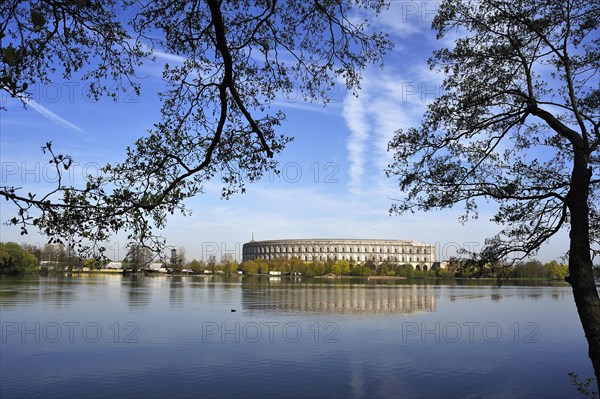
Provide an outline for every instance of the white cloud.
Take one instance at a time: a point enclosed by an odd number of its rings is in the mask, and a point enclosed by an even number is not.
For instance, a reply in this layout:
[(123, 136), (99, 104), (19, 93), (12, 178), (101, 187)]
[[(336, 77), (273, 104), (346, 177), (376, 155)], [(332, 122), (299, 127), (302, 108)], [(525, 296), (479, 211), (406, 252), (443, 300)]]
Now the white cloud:
[[(389, 192), (393, 185), (391, 181), (384, 176), (384, 169), (393, 161), (393, 155), (387, 151), (388, 145), (396, 130), (418, 125), (428, 103), (439, 94), (439, 85), (436, 81), (437, 77), (429, 71), (427, 64), (424, 60), (421, 65), (414, 65), (410, 71), (391, 67), (383, 71), (373, 69), (366, 72), (363, 78), (362, 89), (358, 98), (348, 94), (344, 100), (342, 115), (350, 131), (347, 143), (348, 157), (351, 164), (350, 171), (350, 190), (352, 194), (358, 195), (364, 192)], [(369, 179), (364, 179), (367, 174)]]
[(350, 183), (349, 188), (351, 193), (356, 194), (361, 193), (363, 183), (362, 179), (365, 172), (365, 164), (368, 158), (366, 142), (369, 136), (370, 126), (367, 115), (367, 108), (366, 104), (369, 100), (367, 92), (362, 92), (360, 97), (355, 97), (349, 92), (344, 100), (342, 114), (350, 131), (350, 135), (347, 142), (348, 156), (350, 164)]
[(160, 58), (164, 59), (168, 61), (172, 61), (183, 64), (186, 60), (186, 58), (175, 54), (169, 53), (168, 53), (154, 49), (152, 52), (153, 55), (159, 58)]
[[(439, 6), (439, 2), (435, 1), (391, 1), (388, 10), (383, 11), (377, 18), (377, 23), (384, 31), (388, 32), (401, 39), (405, 39), (413, 35), (422, 34), (430, 30), (431, 24)], [(402, 46), (402, 41), (398, 43)]]
[(86, 138), (91, 139), (92, 137), (89, 133), (80, 127), (59, 116), (45, 107), (38, 103), (32, 99), (23, 98), (22, 100), (29, 106), (37, 112), (54, 123), (60, 126), (84, 135)]

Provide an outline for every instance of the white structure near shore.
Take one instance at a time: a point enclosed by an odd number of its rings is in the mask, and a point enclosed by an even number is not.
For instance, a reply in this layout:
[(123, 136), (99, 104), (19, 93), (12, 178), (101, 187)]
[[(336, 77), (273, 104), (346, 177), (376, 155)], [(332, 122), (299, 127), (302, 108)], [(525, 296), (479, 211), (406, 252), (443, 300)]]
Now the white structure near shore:
[(402, 264), (406, 263), (427, 270), (433, 266), (436, 256), (434, 245), (404, 240), (351, 239), (288, 239), (284, 240), (251, 241), (243, 245), (243, 260), (252, 260), (261, 259), (270, 260), (282, 257), (289, 259), (296, 258), (306, 262), (316, 261), (339, 260), (346, 260), (363, 263), (370, 260), (376, 263), (387, 261)]

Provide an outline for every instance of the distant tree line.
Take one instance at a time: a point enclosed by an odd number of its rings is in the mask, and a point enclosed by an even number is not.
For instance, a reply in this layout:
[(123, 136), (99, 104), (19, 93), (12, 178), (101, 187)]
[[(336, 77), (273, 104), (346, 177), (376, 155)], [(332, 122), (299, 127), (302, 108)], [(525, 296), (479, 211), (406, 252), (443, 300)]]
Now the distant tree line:
[(21, 245), (11, 242), (6, 243), (0, 243), (0, 274), (23, 274), (37, 272), (41, 269), (59, 269), (62, 271), (69, 271), (82, 267), (84, 262), (77, 256), (73, 248), (67, 247), (61, 244), (47, 244), (42, 247), (28, 244)]
[(205, 273), (214, 274), (232, 275), (237, 273), (240, 268), (240, 264), (236, 262), (234, 257), (230, 254), (224, 254), (219, 262), (217, 262), (216, 257), (212, 256), (206, 261), (193, 259), (193, 260), (186, 264), (185, 268), (195, 274), (201, 274)]
[(242, 262), (241, 269), (245, 274), (267, 273), (271, 271), (280, 271), (284, 273), (294, 274), (297, 273), (310, 277), (327, 275), (346, 276), (368, 276), (372, 275), (385, 276), (422, 277), (436, 277), (436, 270), (431, 270), (427, 271), (414, 269), (412, 265), (408, 264), (398, 264), (390, 262), (376, 263), (371, 260), (362, 263), (346, 260), (333, 260), (305, 262), (298, 258), (276, 258), (272, 260), (267, 260), (259, 259)]
[(36, 272), (38, 269), (39, 261), (34, 254), (24, 249), (17, 244), (10, 242), (6, 243), (0, 243), (0, 274), (19, 274)]
[[(271, 260), (258, 259), (243, 262), (239, 268), (246, 274), (264, 274), (273, 270), (291, 274), (298, 273), (308, 276), (318, 276), (330, 274), (341, 276), (397, 276), (411, 278), (515, 278), (529, 279), (536, 278), (544, 279), (563, 280), (568, 274), (568, 265), (559, 263), (555, 259), (543, 265), (539, 260), (532, 260), (525, 262), (520, 262), (510, 266), (506, 265), (488, 263), (480, 264), (476, 262), (451, 258), (447, 264), (446, 268), (431, 268), (427, 270), (422, 266), (415, 267), (407, 263), (400, 264), (387, 261), (376, 263), (372, 261), (361, 263), (346, 260), (305, 262), (297, 258), (278, 258)], [(600, 268), (597, 269), (600, 276)]]
[(472, 278), (501, 278), (534, 279), (542, 279), (563, 280), (569, 275), (568, 265), (559, 263), (555, 260), (543, 264), (538, 260), (530, 260), (509, 265), (497, 263), (481, 263), (468, 260), (461, 260), (451, 257), (446, 268), (447, 273), (455, 277)]
[[(445, 268), (432, 268), (428, 270), (421, 266), (415, 267), (407, 263), (400, 264), (387, 261), (378, 264), (371, 260), (362, 263), (346, 260), (335, 260), (306, 262), (298, 258), (284, 258), (248, 260), (238, 264), (231, 254), (225, 254), (219, 261), (213, 256), (206, 261), (194, 259), (186, 261), (184, 248), (173, 250), (168, 260), (161, 261), (161, 257), (145, 247), (130, 243), (123, 265), (125, 269), (132, 271), (141, 271), (152, 262), (162, 262), (172, 273), (209, 274), (233, 275), (240, 271), (247, 275), (266, 274), (272, 271), (278, 271), (284, 274), (296, 274), (310, 277), (327, 275), (344, 276), (397, 276), (409, 278), (501, 278), (564, 280), (568, 275), (568, 265), (553, 260), (544, 264), (536, 259), (509, 265), (487, 263), (481, 264), (473, 261), (450, 258)], [(47, 244), (42, 247), (32, 245), (0, 242), (0, 274), (22, 274), (43, 271), (78, 271), (83, 269), (91, 271), (103, 269), (110, 260), (93, 258), (79, 259), (73, 250), (61, 244)], [(595, 266), (596, 277), (600, 277), (600, 266)]]

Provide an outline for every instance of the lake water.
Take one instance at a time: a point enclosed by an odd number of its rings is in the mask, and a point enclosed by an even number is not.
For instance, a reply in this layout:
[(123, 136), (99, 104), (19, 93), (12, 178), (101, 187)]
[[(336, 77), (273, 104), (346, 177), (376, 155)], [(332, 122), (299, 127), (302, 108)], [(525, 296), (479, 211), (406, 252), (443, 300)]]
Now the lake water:
[(593, 375), (585, 340), (569, 286), (529, 285), (494, 287), (492, 282), (466, 282), (431, 284), (407, 281), (377, 282), (361, 280), (311, 280), (275, 278), (154, 277), (138, 278), (114, 275), (8, 278), (0, 279), (0, 317), (2, 332), (0, 347), (0, 398), (24, 397), (130, 397), (195, 397), (318, 398), (322, 397), (395, 398), (581, 398), (567, 375), (570, 370), (585, 378)]

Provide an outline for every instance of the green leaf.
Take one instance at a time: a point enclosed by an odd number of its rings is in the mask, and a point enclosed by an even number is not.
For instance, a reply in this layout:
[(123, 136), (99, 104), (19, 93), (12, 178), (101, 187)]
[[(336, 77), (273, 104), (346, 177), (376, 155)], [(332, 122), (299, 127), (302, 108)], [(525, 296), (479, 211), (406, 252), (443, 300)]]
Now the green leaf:
[(3, 62), (11, 66), (15, 66), (16, 65), (17, 55), (17, 51), (10, 43), (9, 46), (4, 49), (2, 57)]
[(39, 12), (35, 10), (31, 10), (31, 20), (34, 26), (34, 30), (39, 30), (45, 26), (46, 20), (44, 16)]

